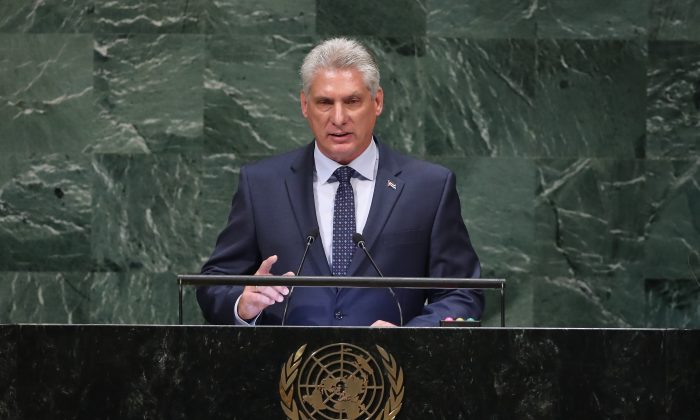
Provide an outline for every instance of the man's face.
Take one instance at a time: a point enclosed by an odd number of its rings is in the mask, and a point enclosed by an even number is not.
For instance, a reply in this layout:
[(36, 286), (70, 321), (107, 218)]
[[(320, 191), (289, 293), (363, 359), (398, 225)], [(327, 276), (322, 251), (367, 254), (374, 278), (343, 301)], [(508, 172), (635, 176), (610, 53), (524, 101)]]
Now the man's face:
[(320, 151), (329, 158), (343, 165), (348, 164), (362, 153), (370, 144), (375, 123), (383, 108), (383, 92), (380, 87), (374, 99), (365, 83), (360, 72), (353, 68), (348, 69), (319, 69), (312, 80), (308, 96), (301, 92), (301, 109), (317, 141)]

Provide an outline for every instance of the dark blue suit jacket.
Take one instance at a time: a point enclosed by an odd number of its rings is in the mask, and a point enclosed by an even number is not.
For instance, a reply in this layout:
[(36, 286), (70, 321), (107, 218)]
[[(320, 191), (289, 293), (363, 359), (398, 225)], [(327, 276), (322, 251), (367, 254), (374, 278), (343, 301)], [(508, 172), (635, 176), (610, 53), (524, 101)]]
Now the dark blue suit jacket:
[[(373, 200), (363, 234), (370, 252), (385, 276), (396, 277), (480, 277), (480, 265), (461, 216), (454, 174), (446, 168), (395, 153), (379, 142), (379, 164)], [(272, 269), (275, 274), (296, 271), (304, 250), (305, 238), (314, 227), (318, 226), (313, 195), (314, 144), (246, 166), (241, 169), (239, 187), (234, 197), (227, 225), (218, 238), (213, 254), (201, 270), (205, 274), (254, 274), (264, 258), (277, 254), (279, 259)], [(379, 319), (399, 324), (399, 315), (395, 302), (387, 289), (298, 287), (294, 291), (289, 304), (286, 325), (367, 326)], [(483, 293), (478, 290), (412, 289), (395, 289), (402, 307), (405, 326), (436, 326), (445, 316), (481, 318), (484, 304)], [(211, 286), (198, 288), (197, 297), (205, 318), (212, 324), (234, 324), (234, 305), (243, 287)], [(311, 247), (302, 275), (332, 275), (321, 242), (317, 240)], [(377, 276), (376, 271), (358, 248), (348, 269), (348, 276)], [(264, 310), (257, 324), (280, 324), (285, 303), (277, 303)], [(396, 188), (388, 186), (390, 180)]]

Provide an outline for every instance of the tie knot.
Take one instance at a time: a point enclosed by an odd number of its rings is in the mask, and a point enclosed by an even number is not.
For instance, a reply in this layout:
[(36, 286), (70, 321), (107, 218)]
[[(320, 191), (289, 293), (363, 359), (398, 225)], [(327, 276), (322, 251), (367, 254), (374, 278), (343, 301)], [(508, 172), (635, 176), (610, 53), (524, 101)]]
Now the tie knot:
[(356, 171), (352, 168), (348, 166), (341, 166), (334, 171), (334, 175), (338, 182), (343, 183), (348, 183)]

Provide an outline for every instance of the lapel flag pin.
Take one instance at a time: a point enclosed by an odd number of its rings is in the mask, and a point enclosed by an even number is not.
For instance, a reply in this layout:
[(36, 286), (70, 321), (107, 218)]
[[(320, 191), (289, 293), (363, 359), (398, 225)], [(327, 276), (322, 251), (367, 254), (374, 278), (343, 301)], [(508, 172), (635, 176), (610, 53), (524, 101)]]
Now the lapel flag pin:
[(389, 180), (387, 180), (387, 187), (389, 187), (395, 190), (396, 190), (397, 186), (393, 181)]

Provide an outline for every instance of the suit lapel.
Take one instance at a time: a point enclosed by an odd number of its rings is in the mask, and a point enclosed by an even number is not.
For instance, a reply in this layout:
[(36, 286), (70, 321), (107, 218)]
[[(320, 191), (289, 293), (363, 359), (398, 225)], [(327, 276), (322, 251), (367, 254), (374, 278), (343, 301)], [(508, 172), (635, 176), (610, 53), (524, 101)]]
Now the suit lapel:
[[(405, 183), (397, 176), (401, 173), (401, 169), (395, 159), (394, 155), (389, 148), (378, 142), (379, 148), (379, 164), (370, 211), (363, 232), (363, 236), (370, 253), (375, 247), (376, 241), (390, 216), (403, 189)], [(362, 250), (357, 249), (348, 270), (348, 276), (355, 276), (359, 267), (364, 264), (369, 264)]]
[[(313, 142), (304, 149), (298, 158), (291, 166), (289, 175), (285, 179), (285, 184), (287, 189), (288, 197), (298, 228), (300, 238), (305, 238), (313, 228), (318, 226), (318, 221), (315, 209), (313, 191), (313, 183), (314, 161), (313, 155), (314, 149), (314, 144)], [(331, 275), (323, 248), (320, 244), (315, 244), (310, 247), (307, 263), (311, 263), (314, 267), (313, 272), (319, 275)]]

